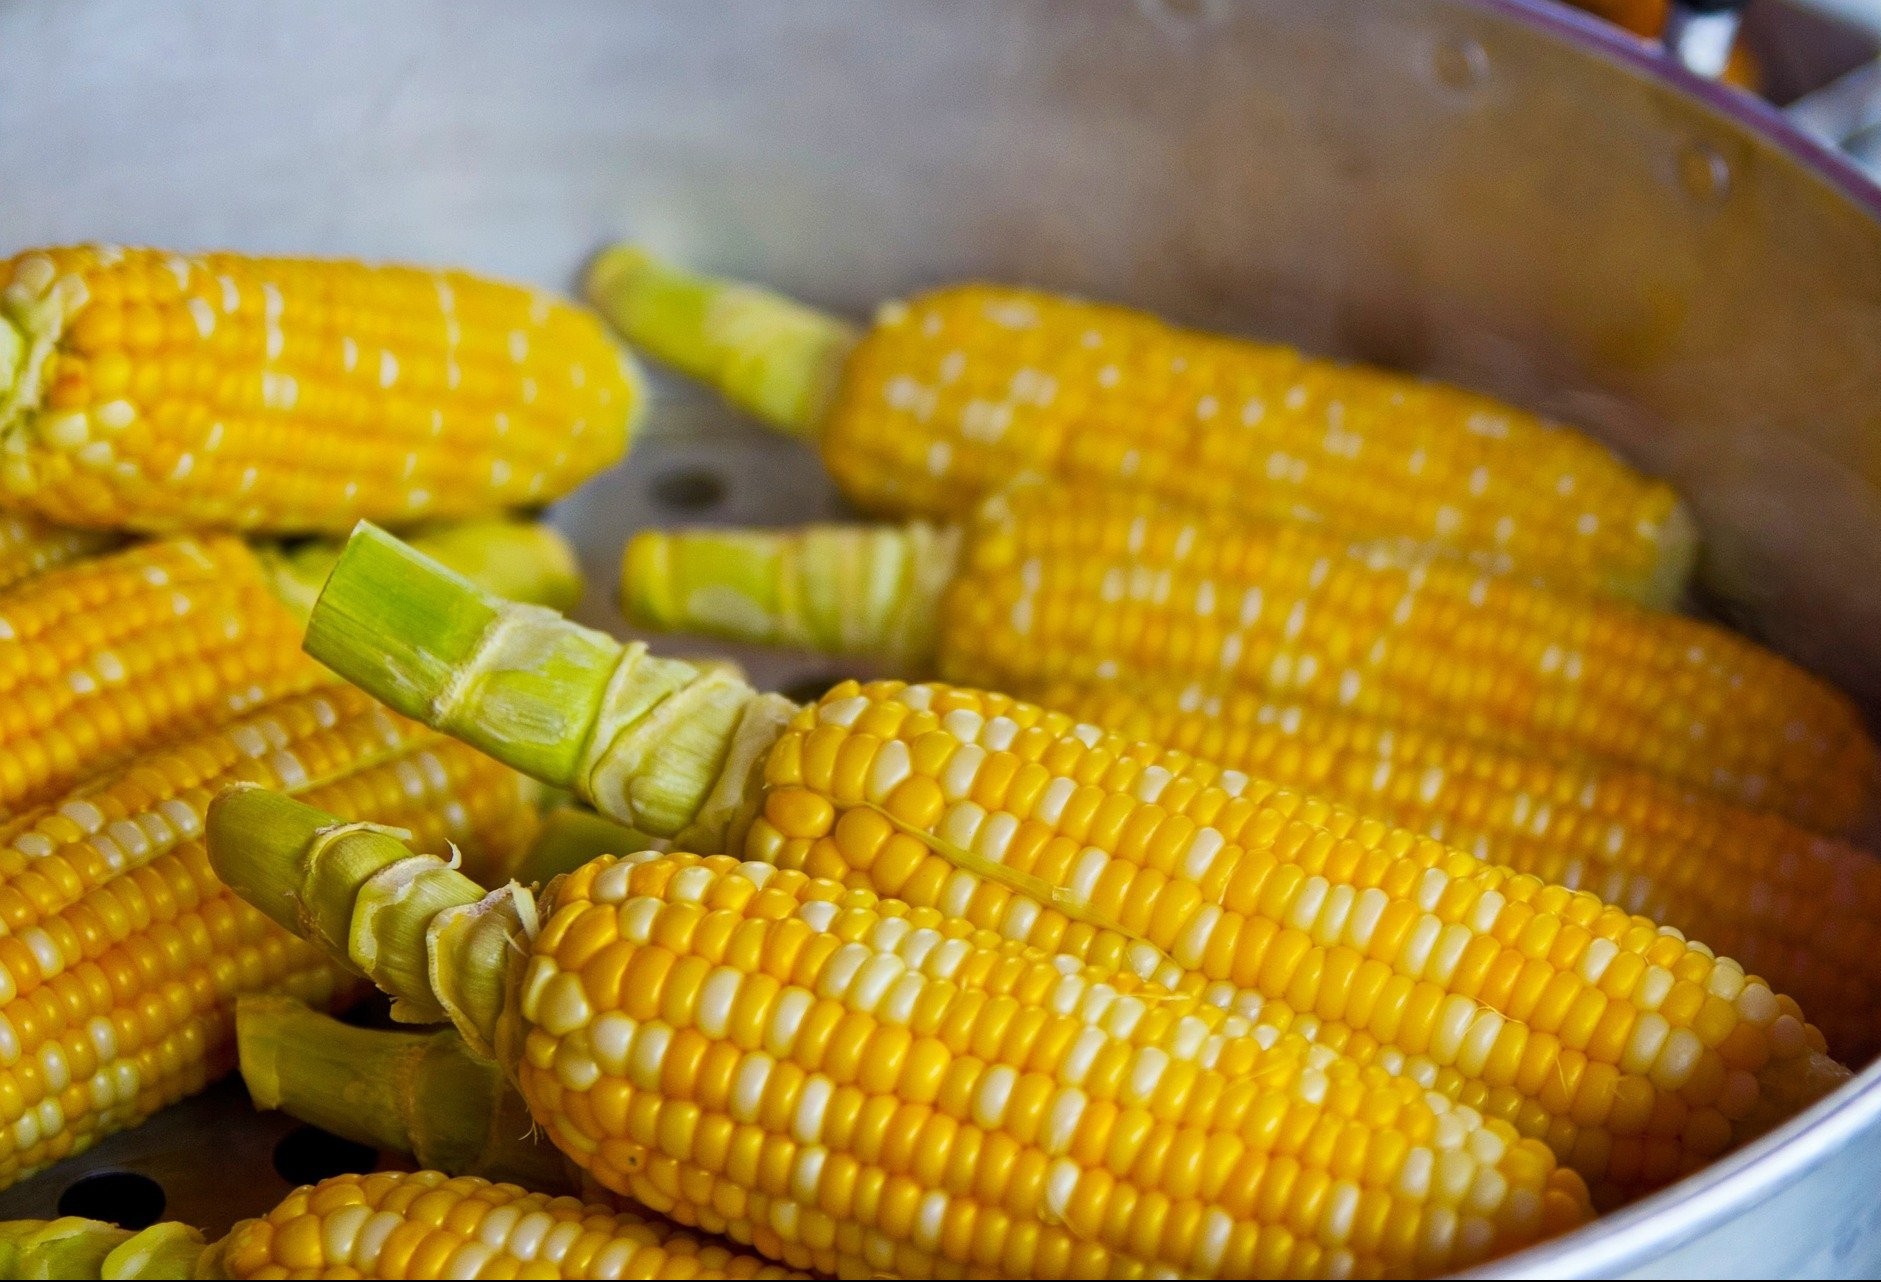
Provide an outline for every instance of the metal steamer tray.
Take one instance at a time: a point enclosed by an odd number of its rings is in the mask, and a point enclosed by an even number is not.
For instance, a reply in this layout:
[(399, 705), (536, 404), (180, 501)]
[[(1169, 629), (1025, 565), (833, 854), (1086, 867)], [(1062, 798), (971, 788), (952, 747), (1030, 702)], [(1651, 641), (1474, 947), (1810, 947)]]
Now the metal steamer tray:
[[(1643, 44), (1551, 5), (1510, 0), (954, 0), (930, 3), (411, 0), (403, 5), (0, 0), (0, 242), (10, 247), (87, 239), (448, 262), (568, 289), (587, 255), (616, 235), (852, 313), (919, 286), (971, 275), (1024, 281), (1143, 305), (1192, 323), (1267, 335), (1476, 385), (1590, 429), (1688, 494), (1708, 531), (1703, 596), (1740, 625), (1881, 706), (1881, 193), (1762, 104), (1669, 67)], [(1881, 1270), (1881, 1065), (1765, 1139), (1653, 1198), (1494, 1267), (1504, 1275), (1872, 1275)], [(624, 536), (655, 518), (777, 523), (840, 510), (810, 452), (757, 432), (699, 393), (656, 379), (657, 407), (631, 459), (558, 509), (592, 576), (585, 620), (618, 628), (611, 597)], [(248, 1107), (228, 1084), (0, 1196), (0, 1217), (157, 1208), (215, 1231), (274, 1202), (291, 1183), (374, 1160)], [(826, 663), (748, 654), (756, 680), (801, 691), (841, 675)]]

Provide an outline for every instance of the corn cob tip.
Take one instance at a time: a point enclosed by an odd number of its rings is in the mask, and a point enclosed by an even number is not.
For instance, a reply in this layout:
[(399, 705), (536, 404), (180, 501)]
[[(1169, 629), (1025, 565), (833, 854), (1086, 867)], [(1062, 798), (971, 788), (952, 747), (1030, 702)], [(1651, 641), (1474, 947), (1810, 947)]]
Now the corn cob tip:
[(309, 1009), (297, 999), (281, 995), (258, 994), (241, 997), (237, 1004), (237, 1034), (238, 1068), (253, 1105), (262, 1112), (282, 1109), (284, 1064), (276, 1051), (280, 1041), (274, 1026), (283, 1019), (291, 1018), (295, 1011)]
[(488, 518), (432, 527), (415, 533), (410, 544), (490, 592), (507, 599), (534, 603), (558, 612), (572, 609), (581, 599), (585, 586), (577, 557), (569, 541), (552, 526), (542, 521), (505, 518)]
[(591, 302), (600, 307), (605, 300), (618, 297), (634, 287), (636, 279), (645, 273), (660, 269), (661, 264), (649, 250), (635, 242), (620, 242), (602, 249), (594, 258), (587, 269), (584, 292)]
[(782, 296), (753, 286), (690, 273), (634, 244), (619, 244), (601, 252), (588, 269), (586, 295), (628, 341), (686, 373), (709, 383), (734, 403), (788, 434), (814, 438), (821, 427), (857, 332), (849, 324)]
[(323, 834), (342, 828), (346, 820), (253, 783), (236, 782), (224, 789), (209, 806), (204, 823), (213, 865), (219, 877), (285, 929), (302, 934), (305, 924), (300, 897), (309, 850)]

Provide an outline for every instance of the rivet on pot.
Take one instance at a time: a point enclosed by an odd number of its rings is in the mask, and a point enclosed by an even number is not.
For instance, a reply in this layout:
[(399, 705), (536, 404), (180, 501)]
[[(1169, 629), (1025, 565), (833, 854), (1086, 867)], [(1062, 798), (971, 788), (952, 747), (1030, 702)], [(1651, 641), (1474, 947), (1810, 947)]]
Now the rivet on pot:
[(1722, 204), (1730, 194), (1732, 179), (1730, 163), (1720, 151), (1710, 143), (1699, 141), (1685, 146), (1678, 159), (1679, 179), (1687, 194), (1701, 204), (1711, 206)]
[(1490, 66), (1488, 52), (1476, 38), (1466, 35), (1455, 35), (1446, 38), (1434, 48), (1432, 60), (1433, 69), (1438, 80), (1450, 88), (1460, 91), (1474, 90), (1487, 79)]

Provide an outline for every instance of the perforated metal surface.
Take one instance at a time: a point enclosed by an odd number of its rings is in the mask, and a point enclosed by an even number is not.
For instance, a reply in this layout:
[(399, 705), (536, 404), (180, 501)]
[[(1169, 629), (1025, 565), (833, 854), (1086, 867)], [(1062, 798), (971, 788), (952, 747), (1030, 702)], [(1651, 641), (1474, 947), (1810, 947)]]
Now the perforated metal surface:
[(127, 1172), (144, 1178), (161, 1197), (161, 1218), (179, 1220), (218, 1235), (243, 1218), (266, 1212), (299, 1182), (286, 1180), (274, 1166), (275, 1150), (301, 1126), (286, 1115), (253, 1111), (238, 1081), (227, 1082), (171, 1108), (142, 1126), (110, 1137), (89, 1151), (0, 1193), (0, 1219), (49, 1218), (70, 1213), (117, 1220), (123, 1213), (108, 1201), (88, 1199), (86, 1182), (101, 1172)]

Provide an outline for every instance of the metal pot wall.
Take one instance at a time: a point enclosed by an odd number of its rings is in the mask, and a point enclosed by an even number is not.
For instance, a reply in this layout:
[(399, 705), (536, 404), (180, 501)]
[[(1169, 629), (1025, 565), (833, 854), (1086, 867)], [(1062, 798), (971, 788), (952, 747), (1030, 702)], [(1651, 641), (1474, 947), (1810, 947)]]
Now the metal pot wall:
[[(1135, 302), (1192, 322), (1259, 333), (1475, 384), (1587, 427), (1690, 494), (1709, 534), (1705, 596), (1727, 615), (1878, 705), (1881, 675), (1881, 199), (1837, 159), (1809, 145), (1758, 103), (1660, 66), (1641, 45), (1555, 7), (1501, 0), (959, 0), (944, 4), (414, 1), (0, 4), (0, 246), (91, 239), (450, 261), (566, 288), (589, 251), (627, 232), (701, 265), (763, 279), (847, 311), (934, 281), (984, 274)], [(1688, 1182), (1559, 1242), (1499, 1264), (1498, 1273), (1689, 1276), (1876, 1272), (1881, 1256), (1881, 1066), (1809, 1114)], [(745, 428), (703, 397), (664, 383), (651, 436), (627, 464), (562, 507), (598, 589), (587, 616), (606, 623), (617, 549), (632, 526), (680, 507), (705, 518), (777, 521), (833, 509), (832, 493), (807, 454)], [(198, 1127), (252, 1128), (238, 1108), (199, 1102), (0, 1197), (0, 1215), (47, 1214), (77, 1171), (113, 1164), (163, 1171), (173, 1211), (216, 1226), (267, 1204), (285, 1187), (221, 1169)], [(779, 685), (820, 675), (771, 655), (753, 670)]]

